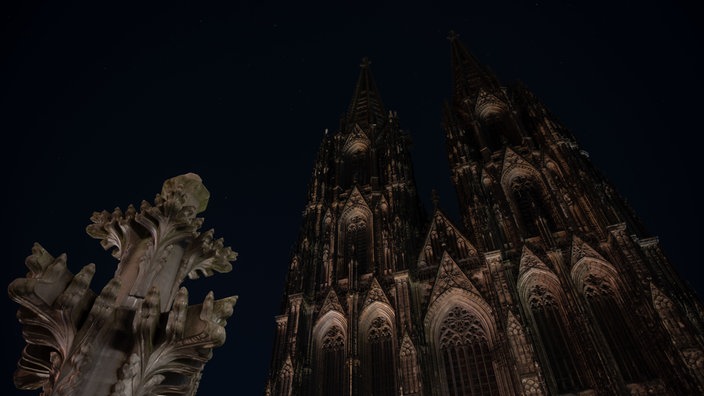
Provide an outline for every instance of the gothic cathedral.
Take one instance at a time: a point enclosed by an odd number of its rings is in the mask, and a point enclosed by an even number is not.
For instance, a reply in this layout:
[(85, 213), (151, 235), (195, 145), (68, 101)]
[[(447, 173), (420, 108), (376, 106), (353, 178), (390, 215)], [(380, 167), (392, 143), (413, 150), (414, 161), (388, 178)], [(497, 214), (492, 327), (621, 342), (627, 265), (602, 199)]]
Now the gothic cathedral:
[(657, 238), (649, 236), (626, 202), (594, 167), (573, 137), (523, 85), (504, 86), (451, 34), (453, 97), (443, 112), (451, 179), (457, 192), (462, 224), (457, 224), (436, 206), (428, 216), (417, 194), (409, 148), (409, 137), (400, 129), (397, 114), (384, 108), (367, 63), (363, 63), (352, 101), (337, 133), (324, 135), (312, 174), (299, 238), (292, 253), (280, 315), (276, 317), (275, 337), (266, 396), (528, 395), (704, 395), (704, 309), (694, 293), (685, 286), (661, 250)]

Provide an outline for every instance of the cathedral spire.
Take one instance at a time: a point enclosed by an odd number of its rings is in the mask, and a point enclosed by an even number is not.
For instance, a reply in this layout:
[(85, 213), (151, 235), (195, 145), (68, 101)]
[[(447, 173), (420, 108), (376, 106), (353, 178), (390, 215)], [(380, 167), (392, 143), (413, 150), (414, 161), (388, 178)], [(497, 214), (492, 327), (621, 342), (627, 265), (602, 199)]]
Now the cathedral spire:
[(474, 57), (461, 42), (457, 33), (451, 30), (447, 38), (451, 44), (451, 61), (453, 77), (453, 95), (457, 101), (469, 97), (475, 98), (481, 88), (491, 91), (501, 88), (495, 76)]
[(656, 239), (622, 221), (633, 217), (626, 204), (578, 147), (574, 138), (527, 89), (504, 86), (450, 33), (454, 95), (444, 109), (448, 164), (464, 226), (455, 225), (445, 214), (435, 193), (431, 199), (435, 210), (429, 218), (417, 194), (408, 137), (394, 112), (385, 112), (370, 72), (368, 59), (363, 61), (349, 110), (342, 117), (339, 131), (325, 137), (313, 173), (313, 184), (290, 267), (280, 315), (276, 317), (275, 339), (266, 395), (292, 395), (472, 395), (635, 394), (681, 395), (703, 394), (704, 384), (704, 308), (678, 279)]
[(380, 125), (386, 120), (386, 113), (375, 83), (370, 71), (370, 60), (365, 57), (360, 65), (360, 73), (347, 115), (347, 127), (351, 128), (356, 124), (365, 129), (369, 126), (375, 124)]

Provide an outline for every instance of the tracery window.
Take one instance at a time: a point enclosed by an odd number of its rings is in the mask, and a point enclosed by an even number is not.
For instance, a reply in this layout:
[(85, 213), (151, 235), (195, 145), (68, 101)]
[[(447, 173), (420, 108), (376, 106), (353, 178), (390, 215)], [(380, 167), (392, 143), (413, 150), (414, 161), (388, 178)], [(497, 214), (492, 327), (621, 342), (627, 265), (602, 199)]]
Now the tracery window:
[(409, 395), (417, 394), (420, 390), (419, 377), (419, 372), (417, 364), (417, 353), (412, 343), (408, 342), (403, 342), (400, 353), (400, 360), (402, 377), (404, 394)]
[(348, 188), (354, 184), (363, 185), (369, 183), (369, 167), (370, 165), (368, 153), (366, 150), (357, 151), (348, 153), (345, 157), (344, 171), (345, 176), (343, 185)]
[(530, 308), (541, 340), (556, 382), (558, 392), (563, 393), (584, 389), (584, 382), (580, 375), (581, 372), (578, 367), (575, 356), (570, 347), (570, 334), (555, 298), (543, 285), (535, 285), (531, 290), (529, 301)]
[(370, 233), (368, 228), (366, 219), (361, 216), (353, 216), (348, 222), (346, 226), (345, 239), (345, 257), (348, 264), (352, 259), (356, 262), (358, 274), (363, 274), (369, 272), (369, 261)]
[(489, 344), (485, 332), (480, 323), (478, 318), (462, 307), (453, 307), (440, 326), (440, 349), (450, 396), (499, 395)]
[(365, 394), (384, 396), (395, 396), (397, 393), (395, 387), (395, 381), (396, 373), (394, 369), (394, 354), (392, 342), (392, 332), (391, 327), (387, 319), (383, 317), (376, 317), (372, 321), (367, 334), (367, 347), (366, 361), (364, 365), (366, 373), (364, 377), (370, 380), (366, 385), (367, 391)]
[(511, 183), (511, 189), (518, 213), (523, 226), (529, 237), (539, 235), (541, 227), (547, 227), (547, 231), (556, 231), (556, 225), (551, 212), (549, 208), (546, 204), (540, 192), (540, 188), (529, 178), (522, 176), (518, 176), (513, 179)]
[(626, 383), (640, 382), (652, 378), (652, 373), (642, 354), (637, 342), (637, 338), (633, 336), (629, 326), (625, 319), (626, 316), (617, 302), (610, 283), (603, 278), (590, 273), (586, 278), (584, 284), (584, 294), (623, 377)]
[(343, 331), (338, 326), (333, 326), (326, 332), (321, 341), (320, 356), (317, 367), (318, 377), (317, 385), (319, 384), (317, 388), (319, 396), (325, 396), (339, 394), (340, 390), (344, 387), (343, 381), (344, 377), (345, 343)]
[(532, 363), (531, 353), (525, 339), (525, 336), (522, 328), (519, 322), (512, 315), (509, 319), (507, 332), (509, 336), (509, 341), (516, 355), (516, 358), (521, 368), (526, 368)]

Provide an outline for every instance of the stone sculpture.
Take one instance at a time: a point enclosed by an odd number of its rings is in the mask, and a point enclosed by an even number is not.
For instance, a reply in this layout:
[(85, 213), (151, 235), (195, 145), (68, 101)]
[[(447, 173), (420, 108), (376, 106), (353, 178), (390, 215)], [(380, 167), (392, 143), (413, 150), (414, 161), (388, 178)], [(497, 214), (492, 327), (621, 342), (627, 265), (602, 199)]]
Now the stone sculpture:
[(186, 276), (192, 279), (230, 271), (237, 254), (213, 236), (213, 230), (198, 232), (204, 220), (195, 216), (206, 208), (210, 194), (197, 174), (190, 173), (167, 180), (153, 205), (143, 201), (138, 212), (131, 204), (124, 213), (119, 209), (94, 213), (86, 233), (95, 238), (119, 261), (115, 275), (97, 296), (89, 287), (96, 268), (94, 264), (85, 265), (75, 276), (67, 269), (65, 253), (55, 258), (36, 243), (25, 263), (29, 270), (27, 277), (14, 280), (8, 287), (9, 297), (20, 305), (17, 316), (23, 327), (23, 336), (27, 342), (14, 375), (15, 385), (21, 389), (43, 389), (42, 395), (86, 395), (125, 396), (152, 395), (195, 395), (204, 365), (212, 357), (212, 349), (225, 343), (225, 322), (232, 314), (237, 296), (216, 300), (211, 291), (201, 304), (188, 306), (188, 291), (180, 285)]

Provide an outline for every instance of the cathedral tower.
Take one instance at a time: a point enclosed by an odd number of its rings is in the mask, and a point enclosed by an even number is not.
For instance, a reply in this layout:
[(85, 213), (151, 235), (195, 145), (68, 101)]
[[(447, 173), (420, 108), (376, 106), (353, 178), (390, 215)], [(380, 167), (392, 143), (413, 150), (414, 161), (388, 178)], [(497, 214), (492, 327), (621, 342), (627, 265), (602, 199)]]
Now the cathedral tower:
[(281, 315), (276, 318), (276, 332), (272, 363), (272, 376), (267, 387), (268, 393), (279, 395), (376, 395), (397, 394), (400, 384), (396, 374), (400, 363), (396, 357), (405, 340), (397, 335), (407, 334), (412, 327), (409, 270), (414, 266), (425, 215), (416, 191), (409, 151), (409, 138), (400, 128), (396, 114), (385, 109), (371, 73), (369, 60), (364, 59), (349, 108), (336, 133), (324, 135), (314, 167), (300, 235), (291, 259)]
[(637, 217), (579, 147), (575, 139), (523, 85), (504, 85), (450, 34), (453, 94), (443, 113), (451, 180), (457, 192), (462, 224), (461, 228), (436, 206), (433, 214), (426, 216), (415, 189), (407, 137), (401, 130), (395, 113), (385, 110), (371, 75), (368, 61), (364, 61), (351, 104), (336, 133), (324, 136), (314, 167), (299, 240), (292, 254), (281, 314), (276, 317), (275, 343), (266, 394), (271, 395), (453, 395), (528, 395), (701, 394), (704, 390), (704, 315), (700, 301), (683, 283), (665, 257), (656, 238), (649, 236)]

